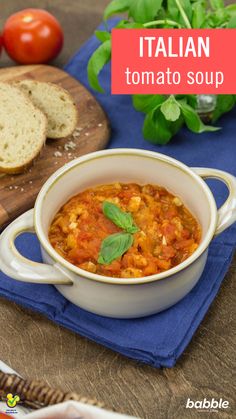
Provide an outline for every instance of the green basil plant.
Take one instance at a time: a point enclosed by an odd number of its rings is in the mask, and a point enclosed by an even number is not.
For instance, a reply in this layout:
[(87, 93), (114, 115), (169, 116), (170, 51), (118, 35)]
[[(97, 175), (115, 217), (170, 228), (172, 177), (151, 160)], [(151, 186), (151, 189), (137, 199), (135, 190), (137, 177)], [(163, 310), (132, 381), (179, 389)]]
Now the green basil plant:
[[(114, 0), (105, 8), (104, 15), (105, 22), (110, 16), (126, 12), (129, 19), (120, 21), (115, 27), (128, 29), (139, 28), (236, 28), (236, 4), (225, 6), (223, 0), (212, 0), (208, 1), (202, 0)], [(167, 144), (184, 124), (193, 132), (200, 133), (207, 131), (215, 131), (220, 128), (209, 125), (205, 125), (199, 115), (197, 108), (198, 104), (197, 95), (133, 95), (133, 105), (136, 110), (145, 114), (143, 129), (144, 138), (155, 144)], [(111, 60), (111, 35), (108, 31), (96, 31), (95, 35), (101, 43), (91, 57), (88, 63), (88, 77), (91, 87), (99, 92), (105, 92), (99, 82), (98, 77), (105, 64)], [(215, 123), (221, 115), (230, 111), (236, 104), (236, 95), (218, 95), (214, 109), (210, 115), (211, 122)]]

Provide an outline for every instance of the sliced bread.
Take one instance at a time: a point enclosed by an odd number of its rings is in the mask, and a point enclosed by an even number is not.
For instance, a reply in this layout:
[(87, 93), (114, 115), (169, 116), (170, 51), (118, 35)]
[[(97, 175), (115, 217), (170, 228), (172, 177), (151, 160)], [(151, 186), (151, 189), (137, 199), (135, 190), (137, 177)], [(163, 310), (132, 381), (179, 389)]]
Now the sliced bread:
[(48, 120), (47, 137), (55, 139), (67, 137), (72, 134), (76, 127), (78, 119), (78, 113), (77, 108), (70, 94), (64, 89), (56, 84), (31, 80), (25, 80), (14, 83), (26, 92), (36, 107), (37, 106), (45, 114)]
[(8, 83), (0, 82), (0, 164), (0, 172), (14, 174), (23, 172), (32, 162), (39, 153), (45, 142), (46, 138), (47, 120), (45, 115), (28, 99), (27, 95), (18, 88)]

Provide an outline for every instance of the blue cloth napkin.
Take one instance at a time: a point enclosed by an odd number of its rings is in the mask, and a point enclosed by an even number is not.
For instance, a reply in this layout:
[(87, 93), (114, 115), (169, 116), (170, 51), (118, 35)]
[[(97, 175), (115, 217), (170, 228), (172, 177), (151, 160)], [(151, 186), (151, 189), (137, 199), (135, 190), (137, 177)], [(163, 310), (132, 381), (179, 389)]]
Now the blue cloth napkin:
[[(231, 262), (236, 242), (236, 227), (232, 226), (212, 242), (206, 267), (200, 280), (193, 290), (182, 300), (178, 304), (163, 312), (146, 318), (129, 320), (109, 319), (86, 312), (69, 302), (52, 286), (27, 284), (15, 281), (0, 273), (0, 295), (6, 298), (43, 314), (53, 321), (75, 332), (129, 357), (149, 364), (156, 367), (172, 367), (188, 344), (215, 297)], [(223, 128), (220, 132), (195, 135), (184, 129), (167, 146), (157, 146), (150, 144), (143, 139), (142, 134), (143, 115), (133, 109), (130, 96), (119, 95), (111, 96), (109, 92), (110, 80), (110, 68), (108, 64), (101, 76), (101, 83), (108, 92), (104, 95), (93, 93), (97, 98), (107, 113), (111, 122), (112, 130), (112, 135), (109, 147), (129, 147), (147, 149), (161, 152), (174, 157), (191, 166), (204, 166), (227, 170), (236, 176), (236, 168), (235, 157), (236, 153), (235, 122), (236, 112), (235, 110), (221, 119), (220, 124)], [(66, 67), (67, 71), (81, 82), (89, 89), (86, 71), (88, 59), (99, 43), (93, 36), (72, 59)], [(17, 246), (24, 255), (37, 261), (41, 261), (39, 246), (36, 236), (29, 234), (24, 234), (17, 239)], [(211, 187), (219, 205), (226, 198), (226, 189), (220, 182), (212, 182)], [(114, 25), (114, 19), (109, 25)]]

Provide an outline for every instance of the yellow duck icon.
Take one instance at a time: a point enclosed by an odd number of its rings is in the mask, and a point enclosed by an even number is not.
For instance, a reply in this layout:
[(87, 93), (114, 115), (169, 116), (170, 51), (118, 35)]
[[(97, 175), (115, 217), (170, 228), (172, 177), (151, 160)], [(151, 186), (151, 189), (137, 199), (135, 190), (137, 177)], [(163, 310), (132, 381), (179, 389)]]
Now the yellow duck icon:
[(17, 395), (13, 396), (10, 392), (8, 395), (7, 393), (7, 400), (6, 402), (8, 407), (13, 408), (15, 407), (20, 400), (20, 397)]

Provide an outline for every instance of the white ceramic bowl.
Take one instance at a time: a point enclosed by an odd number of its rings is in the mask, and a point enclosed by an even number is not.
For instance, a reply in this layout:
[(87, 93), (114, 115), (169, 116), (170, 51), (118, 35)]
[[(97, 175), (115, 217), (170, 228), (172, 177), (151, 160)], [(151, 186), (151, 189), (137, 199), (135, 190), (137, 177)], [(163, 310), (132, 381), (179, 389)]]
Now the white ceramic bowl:
[[(114, 149), (92, 153), (74, 160), (54, 173), (43, 186), (36, 200), (35, 207), (18, 218), (6, 228), (0, 237), (0, 267), (4, 273), (13, 278), (21, 281), (44, 284), (54, 284), (60, 293), (73, 303), (89, 311), (105, 316), (121, 318), (130, 318), (151, 315), (167, 308), (179, 301), (192, 289), (199, 279), (206, 263), (209, 244), (215, 235), (223, 231), (236, 220), (236, 178), (229, 174), (218, 170), (202, 168), (190, 168), (174, 159), (159, 153), (133, 149)], [(202, 240), (197, 250), (186, 260), (170, 270), (154, 275), (141, 278), (130, 279), (121, 279), (102, 276), (84, 271), (71, 264), (59, 255), (53, 248), (48, 239), (48, 229), (55, 214), (59, 209), (70, 197), (87, 188), (95, 185), (111, 183), (116, 181), (143, 184), (149, 183), (161, 185), (180, 197), (184, 203), (197, 218), (202, 226)], [(42, 255), (44, 263), (37, 263), (24, 258), (16, 249), (14, 243), (16, 236), (26, 231), (35, 231), (41, 244)], [(209, 188), (202, 178), (216, 178), (226, 183), (229, 190), (228, 198), (222, 207), (217, 211), (215, 200)]]

